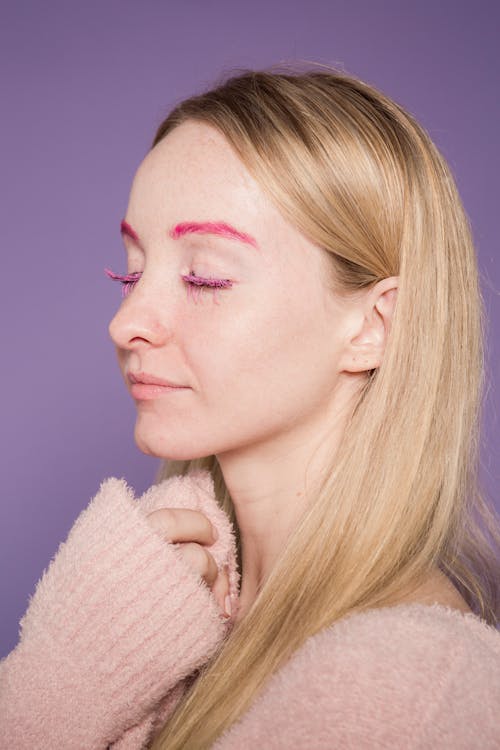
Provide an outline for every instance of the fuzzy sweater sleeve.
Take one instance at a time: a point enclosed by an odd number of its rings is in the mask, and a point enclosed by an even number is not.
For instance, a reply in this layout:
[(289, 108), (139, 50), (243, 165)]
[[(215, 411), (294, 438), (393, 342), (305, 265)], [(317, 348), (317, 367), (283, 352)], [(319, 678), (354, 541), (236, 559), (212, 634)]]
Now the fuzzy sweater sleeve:
[(53, 750), (97, 750), (115, 746), (120, 749), (143, 747), (159, 714), (163, 722), (182, 695), (185, 682), (214, 652), (233, 624), (224, 619), (208, 586), (177, 553), (176, 545), (162, 539), (146, 520), (146, 514), (162, 507), (181, 507), (201, 510), (218, 527), (219, 539), (209, 548), (219, 567), (228, 563), (234, 619), (237, 606), (239, 573), (236, 568), (235, 537), (229, 519), (216, 502), (210, 472), (201, 470), (186, 477), (172, 477), (149, 489), (138, 501), (123, 479), (111, 478), (104, 481), (95, 497), (77, 518), (68, 536), (41, 577), (20, 624), (20, 641), (14, 650), (0, 662), (0, 746), (14, 750)]
[(274, 673), (249, 708), (213, 745), (213, 750), (253, 750), (262, 746), (269, 750), (303, 750), (308, 747), (317, 750), (454, 750), (498, 750), (500, 746), (500, 633), (472, 614), (466, 615), (439, 605), (406, 604), (351, 615), (307, 640), (283, 667)]

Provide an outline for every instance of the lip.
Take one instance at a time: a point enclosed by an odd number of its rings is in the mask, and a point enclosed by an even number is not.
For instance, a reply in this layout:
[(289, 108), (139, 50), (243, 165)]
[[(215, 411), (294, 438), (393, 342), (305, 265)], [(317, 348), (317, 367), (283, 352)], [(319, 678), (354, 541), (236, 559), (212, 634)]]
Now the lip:
[(184, 390), (189, 390), (188, 388), (184, 387), (163, 386), (154, 384), (154, 385), (137, 382), (131, 385), (130, 390), (131, 396), (138, 401), (149, 401), (164, 396), (169, 393), (172, 394), (176, 393), (177, 394)]
[(163, 379), (153, 375), (143, 372), (134, 372), (136, 373), (128, 372), (127, 377), (131, 385), (138, 384), (171, 388), (187, 388), (190, 386), (185, 386), (170, 380)]

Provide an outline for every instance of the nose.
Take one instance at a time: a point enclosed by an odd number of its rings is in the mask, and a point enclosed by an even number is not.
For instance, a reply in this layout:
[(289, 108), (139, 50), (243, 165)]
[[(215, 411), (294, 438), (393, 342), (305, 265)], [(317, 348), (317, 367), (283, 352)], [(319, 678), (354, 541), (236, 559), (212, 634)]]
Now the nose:
[(109, 323), (108, 330), (110, 336), (116, 347), (129, 350), (146, 345), (157, 346), (162, 346), (170, 339), (171, 333), (158, 317), (152, 305), (147, 303), (143, 298), (137, 303), (132, 296), (123, 302), (116, 314)]

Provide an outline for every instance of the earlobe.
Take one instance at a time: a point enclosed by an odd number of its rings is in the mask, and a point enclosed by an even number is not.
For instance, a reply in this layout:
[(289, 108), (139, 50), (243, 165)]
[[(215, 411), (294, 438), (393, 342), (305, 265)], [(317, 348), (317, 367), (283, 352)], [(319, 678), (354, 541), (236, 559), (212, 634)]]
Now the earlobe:
[(372, 370), (380, 367), (391, 327), (397, 298), (398, 277), (390, 277), (378, 282), (370, 291), (362, 306), (361, 314), (362, 322), (361, 329), (351, 339), (347, 344), (344, 360), (345, 362), (344, 371), (353, 372), (360, 372)]

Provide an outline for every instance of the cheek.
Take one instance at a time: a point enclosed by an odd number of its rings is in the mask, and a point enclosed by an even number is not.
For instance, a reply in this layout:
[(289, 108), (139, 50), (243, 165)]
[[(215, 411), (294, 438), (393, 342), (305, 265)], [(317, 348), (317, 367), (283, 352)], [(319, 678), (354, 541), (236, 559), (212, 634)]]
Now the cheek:
[(298, 301), (290, 295), (284, 294), (279, 299), (271, 298), (264, 303), (253, 300), (253, 304), (235, 309), (229, 304), (222, 305), (216, 314), (200, 316), (195, 326), (193, 320), (186, 320), (183, 339), (186, 358), (199, 378), (200, 389), (207, 397), (211, 395), (233, 401), (242, 397), (242, 393), (250, 395), (253, 391), (259, 391), (262, 398), (266, 392), (286, 393), (287, 389), (310, 376), (310, 372), (317, 368), (322, 343), (321, 324), (307, 302)]

